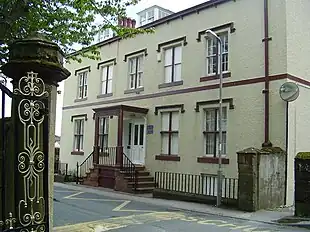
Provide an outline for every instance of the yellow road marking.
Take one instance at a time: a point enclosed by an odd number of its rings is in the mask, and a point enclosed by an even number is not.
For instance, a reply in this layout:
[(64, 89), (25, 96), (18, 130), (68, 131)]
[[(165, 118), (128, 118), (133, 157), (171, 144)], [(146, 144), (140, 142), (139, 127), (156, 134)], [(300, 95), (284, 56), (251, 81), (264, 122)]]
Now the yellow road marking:
[(123, 212), (154, 212), (156, 211), (142, 210), (137, 210), (127, 209), (123, 209), (124, 207), (128, 205), (131, 201), (124, 201), (123, 203), (113, 209), (112, 211)]
[(79, 191), (73, 190), (54, 190), (54, 192), (59, 193), (68, 193), (77, 192)]
[(124, 200), (105, 199), (101, 199), (85, 198), (75, 197), (71, 197), (68, 199), (77, 200), (83, 200), (87, 201), (87, 200), (92, 201), (96, 201), (111, 202), (123, 202)]
[(69, 199), (73, 197), (81, 194), (85, 192), (78, 192), (76, 193), (75, 193), (71, 195), (64, 197), (64, 199)]

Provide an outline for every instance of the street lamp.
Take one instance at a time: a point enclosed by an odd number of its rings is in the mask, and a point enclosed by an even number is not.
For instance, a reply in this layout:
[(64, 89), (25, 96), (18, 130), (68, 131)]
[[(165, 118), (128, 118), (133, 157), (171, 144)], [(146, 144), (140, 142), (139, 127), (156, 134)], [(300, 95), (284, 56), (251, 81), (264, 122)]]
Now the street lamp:
[(207, 30), (206, 33), (209, 36), (218, 41), (217, 46), (217, 51), (219, 51), (219, 58), (217, 62), (217, 66), (219, 71), (219, 77), (220, 81), (219, 88), (219, 120), (218, 124), (219, 130), (219, 137), (218, 158), (219, 160), (218, 165), (218, 175), (217, 180), (218, 178), (217, 189), (217, 204), (218, 208), (221, 204), (222, 194), (222, 135), (223, 137), (222, 128), (222, 95), (223, 83), (222, 62), (222, 57), (223, 53), (222, 42), (221, 38), (214, 32), (211, 30)]

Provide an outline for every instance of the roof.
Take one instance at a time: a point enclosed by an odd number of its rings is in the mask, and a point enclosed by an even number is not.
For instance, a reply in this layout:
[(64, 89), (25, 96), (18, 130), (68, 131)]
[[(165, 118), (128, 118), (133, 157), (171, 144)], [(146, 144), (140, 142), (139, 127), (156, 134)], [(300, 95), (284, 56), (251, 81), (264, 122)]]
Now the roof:
[(143, 12), (147, 11), (152, 8), (158, 8), (164, 11), (170, 12), (172, 14), (176, 13), (170, 10), (157, 5), (152, 5), (154, 6), (151, 6), (142, 10), (137, 13), (138, 14), (142, 13)]
[[(172, 14), (165, 17), (152, 22), (144, 25), (139, 28), (146, 29), (158, 26), (167, 23), (167, 22), (183, 18), (183, 17), (188, 15), (195, 14), (200, 11), (203, 10), (213, 7), (214, 7), (220, 4), (226, 3), (232, 1), (236, 1), (234, 0), (210, 0), (205, 2), (186, 9)], [(96, 46), (100, 47), (120, 40), (122, 39), (118, 36), (116, 36), (109, 39), (100, 42), (90, 46)], [(84, 50), (84, 51), (88, 49), (88, 47), (81, 50), (72, 53), (68, 55), (68, 57), (76, 55), (81, 51)]]

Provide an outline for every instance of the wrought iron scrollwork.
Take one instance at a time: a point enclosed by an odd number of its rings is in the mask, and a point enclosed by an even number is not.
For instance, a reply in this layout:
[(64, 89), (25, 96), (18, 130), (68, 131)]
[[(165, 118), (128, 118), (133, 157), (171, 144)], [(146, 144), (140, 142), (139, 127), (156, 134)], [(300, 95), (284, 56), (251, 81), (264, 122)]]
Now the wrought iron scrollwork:
[(40, 113), (46, 111), (47, 107), (44, 102), (43, 99), (48, 97), (48, 93), (46, 90), (45, 85), (42, 79), (38, 77), (38, 74), (33, 72), (28, 72), (26, 76), (22, 77), (19, 81), (16, 89), (14, 89), (14, 94), (21, 95), (22, 99), (18, 105), (18, 118), (23, 127), (23, 149), (19, 153), (17, 157), (18, 164), (17, 169), (22, 178), (24, 188), (23, 193), (23, 198), (19, 200), (18, 209), (18, 221), (20, 225), (24, 227), (21, 231), (24, 232), (30, 232), (34, 231), (43, 232), (47, 229), (44, 224), (46, 202), (42, 190), (43, 185), (41, 176), (45, 168), (44, 159), (45, 161), (45, 155), (42, 149), (42, 126), (45, 114)]

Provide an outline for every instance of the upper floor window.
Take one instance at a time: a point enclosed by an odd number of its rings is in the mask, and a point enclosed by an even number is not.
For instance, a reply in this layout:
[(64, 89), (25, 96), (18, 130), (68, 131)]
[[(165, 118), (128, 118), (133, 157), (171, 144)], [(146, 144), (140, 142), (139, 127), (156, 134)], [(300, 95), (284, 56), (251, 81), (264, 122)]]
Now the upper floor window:
[(154, 10), (151, 10), (147, 12), (148, 18), (148, 22), (150, 22), (154, 21)]
[(101, 86), (101, 94), (107, 94), (112, 93), (112, 89), (113, 71), (113, 65), (111, 64), (112, 65), (107, 65), (102, 67), (102, 71)]
[(129, 88), (131, 89), (135, 89), (141, 87), (143, 87), (143, 55), (142, 55), (130, 58), (129, 59)]
[[(219, 109), (217, 108), (211, 108), (209, 109), (205, 109), (205, 132), (204, 130), (205, 143), (206, 155), (216, 157), (218, 156), (219, 140)], [(223, 134), (222, 139), (222, 153), (224, 156), (227, 152), (227, 135), (226, 137), (227, 131), (227, 108), (223, 106), (222, 115), (222, 130)]]
[(75, 119), (74, 122), (74, 143), (73, 147), (74, 151), (83, 151), (83, 147), (84, 131), (84, 119)]
[[(207, 48), (206, 57), (206, 74), (209, 75), (214, 75), (220, 72), (219, 68), (220, 68), (217, 63), (217, 60), (219, 56), (220, 51), (217, 51), (217, 45), (218, 41), (207, 36), (206, 41), (206, 50)], [(228, 71), (228, 51), (229, 53), (228, 46), (229, 48), (228, 39), (228, 32), (224, 32), (219, 35), (222, 41), (222, 48), (223, 52), (222, 57), (222, 62), (221, 66), (223, 72)]]
[(161, 115), (161, 122), (162, 126), (161, 131), (161, 140), (162, 154), (167, 155), (178, 155), (179, 141), (179, 111), (173, 111), (169, 112), (162, 112)]
[(173, 46), (175, 47), (168, 48), (164, 50), (165, 57), (164, 55), (165, 62), (164, 66), (165, 72), (165, 83), (169, 83), (174, 82), (181, 81), (181, 72), (182, 52), (182, 46)]
[(78, 74), (78, 99), (82, 99), (87, 97), (87, 85), (88, 71), (84, 71), (79, 73)]
[(146, 12), (140, 15), (140, 25), (144, 25), (146, 22)]

